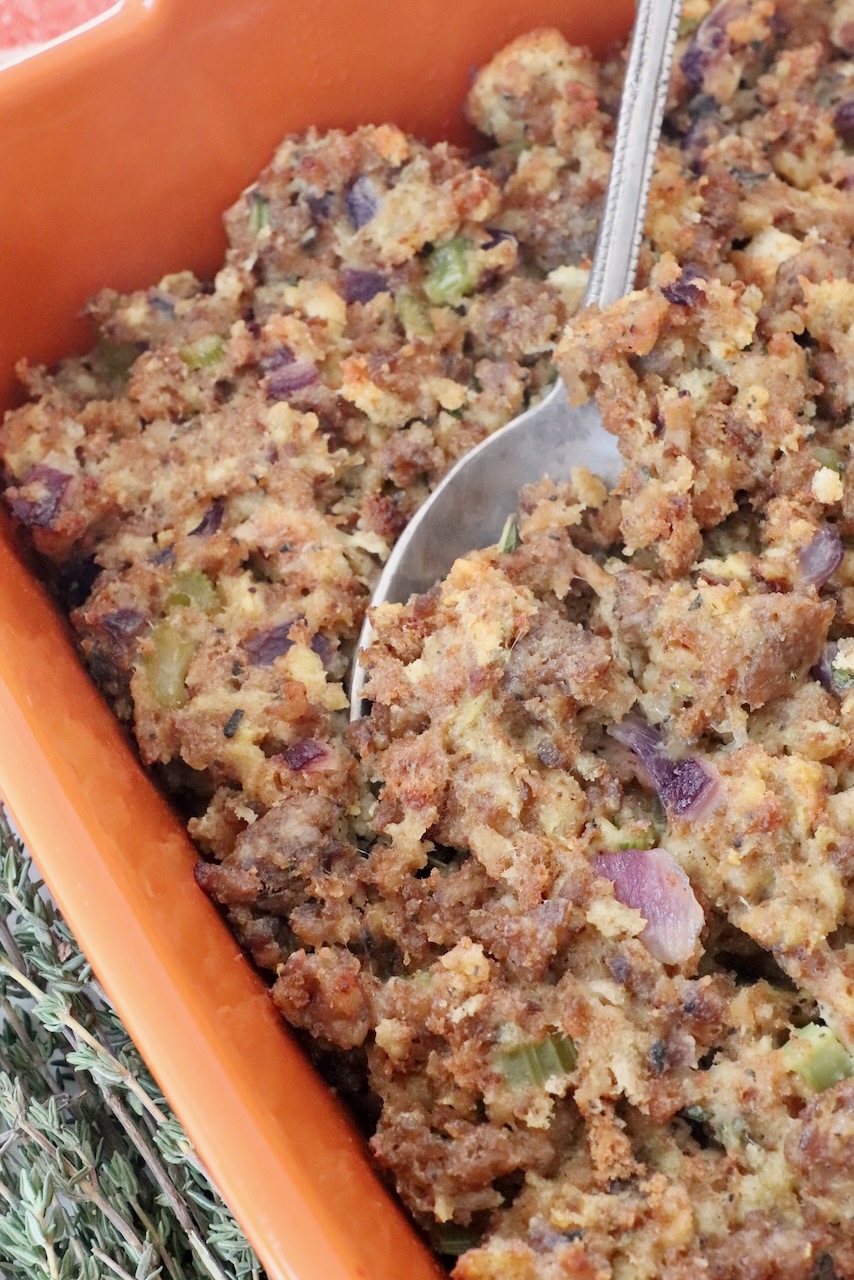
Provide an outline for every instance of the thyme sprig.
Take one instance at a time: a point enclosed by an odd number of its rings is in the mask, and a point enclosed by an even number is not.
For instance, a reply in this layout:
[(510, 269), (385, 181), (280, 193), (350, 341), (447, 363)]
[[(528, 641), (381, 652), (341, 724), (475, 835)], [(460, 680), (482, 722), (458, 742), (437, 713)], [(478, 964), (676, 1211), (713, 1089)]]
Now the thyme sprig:
[(186, 1134), (170, 1110), (41, 881), (21, 843), (0, 812), (0, 1272), (5, 1280), (208, 1280), (262, 1280), (261, 1266), (235, 1221), (209, 1181)]

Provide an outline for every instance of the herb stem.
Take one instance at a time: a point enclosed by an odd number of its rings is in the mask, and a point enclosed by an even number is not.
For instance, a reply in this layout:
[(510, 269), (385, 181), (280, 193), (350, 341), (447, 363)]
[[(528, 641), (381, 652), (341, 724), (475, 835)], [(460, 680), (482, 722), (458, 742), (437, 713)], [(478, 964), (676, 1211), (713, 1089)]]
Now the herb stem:
[[(90, 1034), (72, 1014), (62, 1016), (63, 1025), (78, 1042), (83, 1042), (108, 1061), (109, 1065), (121, 1077), (123, 1085), (138, 1098), (140, 1102), (157, 1123), (165, 1123), (166, 1117), (148, 1095), (131, 1073), (100, 1041)], [(35, 1001), (42, 1001), (48, 994), (7, 958), (0, 957), (0, 968), (29, 993)]]
[[(55, 1251), (51, 1242), (45, 1237), (43, 1244), (51, 1280), (59, 1280), (59, 1270)], [(46, 1223), (44, 1215), (39, 1215), (40, 1224), (44, 1227)]]
[(106, 1266), (123, 1280), (134, 1280), (134, 1277), (99, 1248), (94, 1248), (92, 1252), (93, 1257), (96, 1258)]
[(132, 1202), (133, 1209), (146, 1231), (148, 1237), (172, 1280), (185, 1280), (185, 1274), (173, 1257), (169, 1254), (161, 1235), (153, 1222), (136, 1198)]
[(0, 1019), (6, 1031), (0, 1038), (0, 1272), (10, 1280), (106, 1280), (110, 1276), (138, 1280), (263, 1280), (263, 1271), (236, 1222), (218, 1196), (190, 1144), (146, 1068), (0, 808)]
[(208, 1249), (190, 1213), (186, 1202), (179, 1197), (164, 1165), (159, 1156), (146, 1139), (113, 1089), (105, 1088), (103, 1092), (107, 1104), (146, 1164), (159, 1189), (186, 1233), (190, 1243), (213, 1280), (228, 1280)]

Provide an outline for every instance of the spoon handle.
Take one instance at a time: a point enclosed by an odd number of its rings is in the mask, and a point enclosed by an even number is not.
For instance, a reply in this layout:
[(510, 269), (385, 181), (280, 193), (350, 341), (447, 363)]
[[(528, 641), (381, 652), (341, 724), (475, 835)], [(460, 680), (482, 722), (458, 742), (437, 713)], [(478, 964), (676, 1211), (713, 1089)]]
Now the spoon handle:
[(650, 183), (659, 138), (683, 0), (638, 0), (619, 114), (611, 174), (584, 303), (608, 306), (633, 288), (643, 231)]

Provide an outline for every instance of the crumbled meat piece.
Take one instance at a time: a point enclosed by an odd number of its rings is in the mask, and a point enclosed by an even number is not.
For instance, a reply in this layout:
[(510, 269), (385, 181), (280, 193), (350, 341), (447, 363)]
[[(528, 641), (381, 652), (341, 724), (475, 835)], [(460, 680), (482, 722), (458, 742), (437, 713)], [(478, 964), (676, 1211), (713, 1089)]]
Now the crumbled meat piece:
[[(196, 875), (272, 987), (272, 998), (362, 1110), (376, 1157), (439, 1249), (465, 1245), (454, 1280), (852, 1280), (854, 962), (854, 354), (853, 0), (686, 0), (635, 290), (612, 306), (580, 312), (605, 188), (624, 61), (619, 51), (600, 64), (552, 30), (521, 35), (476, 73), (465, 108), (486, 146), (479, 156), (416, 141), (390, 125), (289, 137), (225, 216), (228, 251), (212, 283), (182, 271), (126, 296), (104, 289), (90, 305), (96, 345), (52, 370), (19, 366), (29, 400), (0, 426), (7, 505), (67, 608), (84, 661), (183, 810), (203, 855)], [(575, 401), (594, 396), (627, 465), (612, 490), (580, 466), (520, 494), (517, 550), (473, 552), (422, 597), (377, 609), (367, 662), (371, 713), (347, 731), (346, 667), (382, 564), (411, 516), (457, 459), (548, 391), (558, 366)], [(655, 750), (633, 749), (639, 725)]]

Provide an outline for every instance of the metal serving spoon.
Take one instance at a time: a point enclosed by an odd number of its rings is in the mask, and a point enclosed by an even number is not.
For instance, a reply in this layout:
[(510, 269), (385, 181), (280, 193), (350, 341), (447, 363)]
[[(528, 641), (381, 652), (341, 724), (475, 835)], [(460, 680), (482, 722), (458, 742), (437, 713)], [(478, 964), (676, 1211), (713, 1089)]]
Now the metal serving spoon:
[[(611, 485), (618, 479), (622, 464), (615, 437), (605, 431), (594, 403), (572, 408), (560, 379), (542, 401), (484, 440), (457, 463), (414, 517), (393, 549), (373, 593), (371, 605), (405, 601), (413, 594), (425, 591), (446, 574), (457, 557), (498, 542), (508, 514), (516, 510), (521, 487), (544, 477), (568, 478), (572, 466), (582, 464)], [(682, 0), (639, 0), (621, 102), (609, 184), (584, 303), (608, 306), (629, 291), (634, 283), (653, 165), (660, 133)], [(351, 720), (360, 717), (365, 672), (359, 657), (371, 642), (372, 628), (366, 617), (359, 640), (350, 686)]]

